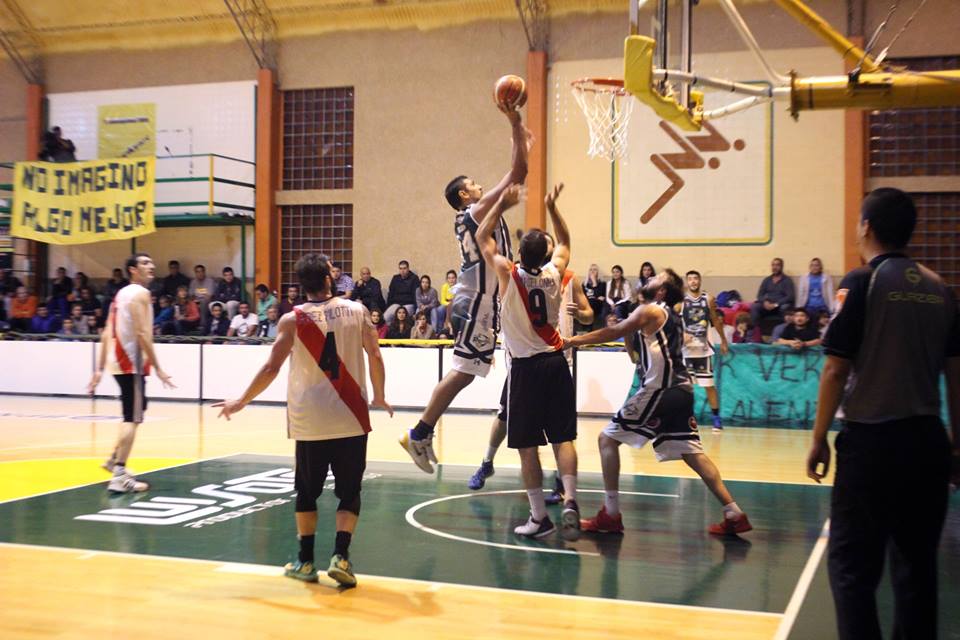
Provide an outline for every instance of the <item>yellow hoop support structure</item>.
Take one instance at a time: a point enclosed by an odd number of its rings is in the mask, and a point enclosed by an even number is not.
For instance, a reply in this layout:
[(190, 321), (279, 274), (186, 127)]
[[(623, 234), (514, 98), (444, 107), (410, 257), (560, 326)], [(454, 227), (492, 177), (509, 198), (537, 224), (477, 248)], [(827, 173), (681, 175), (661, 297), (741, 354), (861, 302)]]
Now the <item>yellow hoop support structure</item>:
[(653, 69), (654, 40), (644, 36), (628, 36), (625, 41), (624, 50), (624, 88), (642, 102), (650, 107), (663, 119), (684, 130), (697, 131), (701, 130), (703, 99), (703, 92), (691, 91), (692, 109), (688, 111), (673, 98), (662, 95), (654, 86)]
[(790, 110), (795, 117), (800, 111), (834, 109), (888, 109), (956, 106), (960, 105), (960, 70), (943, 71), (864, 73), (854, 83), (846, 76), (795, 78), (791, 85)]

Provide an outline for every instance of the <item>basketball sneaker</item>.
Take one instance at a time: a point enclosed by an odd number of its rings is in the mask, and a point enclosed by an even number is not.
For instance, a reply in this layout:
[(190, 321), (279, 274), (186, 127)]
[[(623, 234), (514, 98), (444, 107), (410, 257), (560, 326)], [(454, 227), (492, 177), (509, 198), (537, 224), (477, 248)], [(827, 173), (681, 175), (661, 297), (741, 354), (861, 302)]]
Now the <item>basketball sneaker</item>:
[(723, 518), (722, 522), (711, 525), (707, 528), (710, 534), (717, 535), (731, 536), (750, 531), (753, 528), (745, 513), (741, 513), (732, 518)]
[(554, 488), (550, 493), (545, 496), (545, 503), (549, 506), (557, 505), (564, 502), (563, 487), (559, 474), (554, 474)]
[(712, 426), (712, 431), (716, 433), (723, 431), (723, 427), (721, 417), (718, 415), (714, 415), (712, 418), (713, 428)]
[(486, 479), (495, 475), (494, 465), (492, 461), (483, 460), (479, 468), (471, 477), (468, 482), (468, 488), (475, 491), (483, 488)]
[(302, 562), (298, 560), (293, 562), (287, 563), (284, 567), (284, 576), (307, 582), (318, 582), (318, 574), (313, 562)]
[(535, 539), (544, 537), (554, 532), (557, 529), (548, 516), (545, 516), (542, 521), (536, 521), (531, 513), (528, 520), (525, 524), (518, 526), (514, 528), (514, 534)]
[[(419, 440), (414, 439), (412, 436), (413, 429), (407, 430), (399, 441), (400, 444), (411, 457), (414, 463), (423, 471), (430, 474), (434, 473), (434, 469), (431, 463), (432, 445), (432, 436)], [(435, 454), (433, 458), (435, 461)]]
[(604, 505), (594, 518), (581, 520), (580, 525), (582, 531), (592, 533), (623, 533), (624, 529), (621, 513), (611, 517), (607, 512)]
[(579, 539), (581, 528), (581, 522), (579, 508), (575, 500), (570, 500), (565, 502), (561, 516), (561, 525), (560, 534), (565, 540), (572, 541)]
[(349, 560), (344, 558), (339, 554), (334, 554), (331, 558), (328, 570), (327, 575), (339, 583), (340, 586), (348, 588), (355, 587), (358, 582), (352, 570), (352, 565)]
[(115, 475), (109, 482), (107, 487), (108, 491), (115, 493), (137, 493), (147, 491), (150, 487), (148, 483), (138, 480), (132, 475), (128, 473), (120, 475)]

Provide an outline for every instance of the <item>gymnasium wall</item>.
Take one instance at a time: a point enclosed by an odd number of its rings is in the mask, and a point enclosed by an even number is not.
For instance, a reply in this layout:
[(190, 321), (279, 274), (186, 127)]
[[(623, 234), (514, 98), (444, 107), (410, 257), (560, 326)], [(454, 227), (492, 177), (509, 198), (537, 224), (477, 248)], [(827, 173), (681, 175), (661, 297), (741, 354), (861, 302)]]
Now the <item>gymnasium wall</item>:
[[(279, 73), (282, 89), (350, 85), (356, 88), (355, 187), (349, 191), (280, 192), (278, 202), (292, 204), (352, 203), (354, 207), (354, 265), (369, 265), (380, 278), (389, 278), (399, 258), (408, 258), (416, 271), (437, 276), (456, 263), (450, 210), (441, 197), (442, 187), (454, 174), (465, 171), (490, 186), (504, 174), (509, 160), (508, 126), (489, 100), (492, 81), (505, 72), (525, 73), (527, 44), (518, 21), (485, 21), (430, 31), (343, 32), (282, 42)], [(777, 106), (773, 123), (773, 240), (767, 247), (617, 248), (610, 241), (609, 205), (597, 211), (596, 202), (609, 202), (609, 171), (583, 157), (583, 124), (574, 110), (560, 128), (552, 113), (549, 134), (549, 178), (566, 180), (570, 188), (563, 201), (575, 233), (574, 266), (580, 271), (593, 260), (606, 267), (618, 260), (633, 274), (643, 260), (703, 270), (712, 289), (735, 287), (750, 290), (776, 253), (786, 258), (788, 271), (802, 274), (809, 256), (819, 255), (834, 274), (842, 268), (842, 124), (840, 114), (803, 114), (796, 124)], [(255, 78), (256, 66), (244, 43), (238, 42), (189, 48), (99, 52), (49, 56), (45, 61), (48, 93), (247, 80)], [(625, 12), (571, 16), (552, 21), (549, 51), (551, 80), (583, 70), (609, 68), (614, 76), (627, 21)], [(839, 58), (770, 2), (737, 3), (778, 70), (796, 69), (803, 74), (839, 73)], [(723, 67), (746, 79), (759, 78), (756, 66), (743, 53), (743, 46), (716, 4), (704, 3), (696, 10), (695, 31), (698, 70)], [(960, 2), (932, 0), (890, 53), (894, 56), (956, 53), (955, 25), (960, 23)], [(0, 158), (15, 159), (23, 155), (24, 82), (9, 61), (0, 62)], [(817, 0), (809, 4), (842, 32), (846, 25), (845, 2)], [(871, 30), (888, 10), (889, 2), (868, 0), (866, 25)], [(197, 243), (206, 256), (220, 249), (217, 241)], [(178, 247), (166, 254), (191, 262)], [(513, 225), (523, 217), (519, 209), (508, 216)], [(640, 24), (647, 28), (650, 13), (645, 11)], [(221, 260), (219, 254), (206, 260), (209, 265)]]

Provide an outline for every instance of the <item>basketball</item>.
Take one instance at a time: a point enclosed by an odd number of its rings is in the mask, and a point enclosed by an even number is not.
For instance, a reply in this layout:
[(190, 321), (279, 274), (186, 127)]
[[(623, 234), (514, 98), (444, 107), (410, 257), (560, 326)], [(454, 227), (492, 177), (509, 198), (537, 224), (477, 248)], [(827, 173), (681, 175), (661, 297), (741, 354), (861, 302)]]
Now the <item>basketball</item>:
[(521, 77), (514, 75), (505, 75), (496, 82), (494, 89), (494, 96), (496, 104), (503, 110), (507, 110), (518, 109), (524, 105), (527, 98), (525, 81)]

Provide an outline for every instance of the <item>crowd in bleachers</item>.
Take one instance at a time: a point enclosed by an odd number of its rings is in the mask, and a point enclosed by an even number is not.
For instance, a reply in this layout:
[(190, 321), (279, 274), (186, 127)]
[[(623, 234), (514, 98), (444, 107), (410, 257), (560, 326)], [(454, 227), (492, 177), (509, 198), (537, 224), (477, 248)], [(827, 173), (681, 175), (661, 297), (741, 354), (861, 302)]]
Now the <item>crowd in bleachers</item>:
[[(157, 336), (204, 336), (216, 338), (275, 338), (278, 318), (305, 301), (297, 285), (289, 285), (280, 293), (261, 283), (254, 288), (254, 300), (247, 300), (240, 280), (229, 266), (223, 268), (218, 279), (211, 277), (202, 263), (193, 267), (193, 279), (181, 272), (179, 261), (170, 260), (165, 275), (158, 275), (150, 286), (154, 307), (154, 331)], [(793, 346), (819, 338), (835, 309), (832, 281), (817, 258), (810, 261), (809, 272), (795, 280), (783, 272), (783, 260), (775, 258), (753, 301), (745, 302), (737, 291), (716, 292), (716, 301), (725, 321), (728, 340), (733, 343), (772, 343)], [(429, 275), (418, 276), (403, 259), (385, 289), (368, 267), (362, 267), (356, 280), (336, 266), (333, 271), (335, 294), (362, 302), (371, 312), (381, 339), (452, 339), (462, 319), (450, 310), (458, 274), (448, 271), (438, 292)], [(70, 276), (61, 266), (42, 295), (32, 292), (8, 271), (0, 270), (0, 328), (30, 334), (56, 334), (64, 338), (99, 334), (104, 328), (114, 295), (129, 282), (118, 267), (98, 290), (83, 271)], [(577, 331), (586, 331), (606, 325), (609, 317), (623, 320), (643, 300), (639, 292), (656, 271), (651, 262), (644, 262), (633, 281), (619, 264), (611, 266), (609, 278), (602, 277), (598, 264), (591, 264), (581, 284), (594, 313), (592, 326), (577, 325)]]

